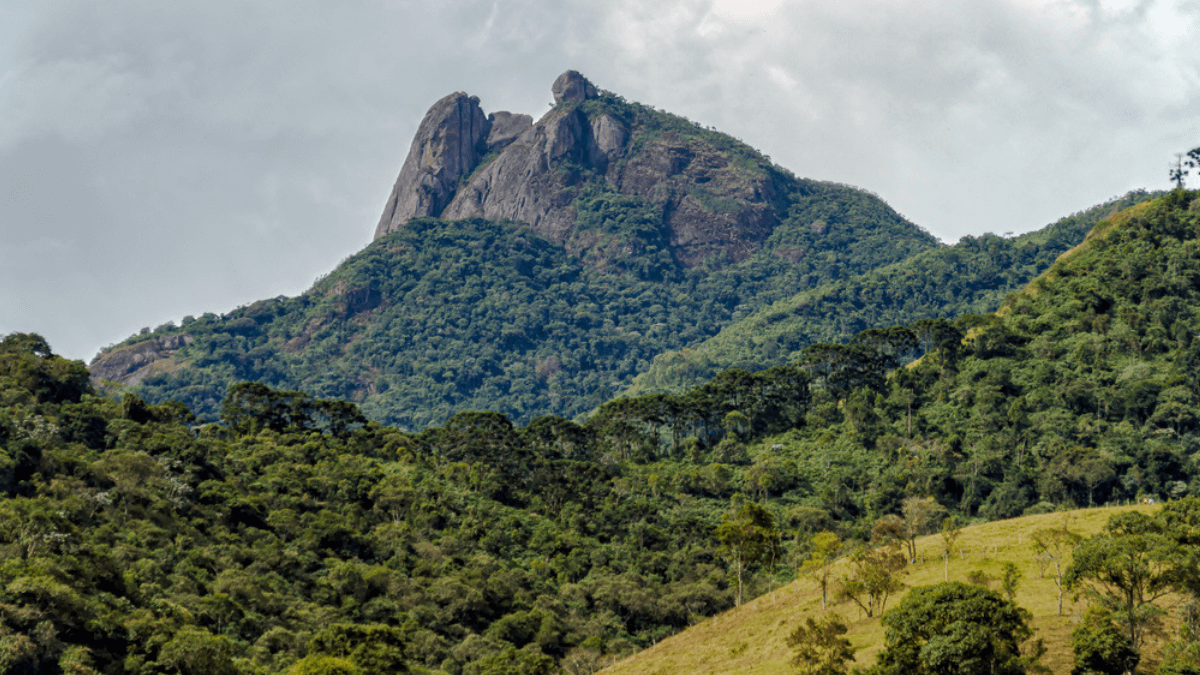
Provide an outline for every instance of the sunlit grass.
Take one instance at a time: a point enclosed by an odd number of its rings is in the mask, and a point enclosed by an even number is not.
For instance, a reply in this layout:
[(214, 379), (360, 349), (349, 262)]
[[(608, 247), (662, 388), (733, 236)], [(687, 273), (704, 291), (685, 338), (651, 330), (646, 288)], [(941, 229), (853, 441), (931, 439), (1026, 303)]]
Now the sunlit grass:
[[(797, 581), (708, 620), (602, 671), (606, 674), (662, 675), (719, 673), (782, 674), (792, 672), (786, 638), (805, 616), (821, 614), (820, 592), (813, 581), (803, 577)], [(1011, 560), (1023, 574), (1014, 600), (1032, 614), (1032, 623), (1048, 650), (1042, 661), (1053, 673), (1067, 675), (1072, 667), (1071, 632), (1082, 615), (1085, 600), (1074, 601), (1069, 592), (1064, 599), (1063, 616), (1057, 614), (1058, 590), (1049, 571), (1042, 577), (1032, 544), (1033, 531), (1062, 526), (1064, 519), (1069, 529), (1086, 537), (1097, 533), (1114, 513), (1132, 510), (1152, 513), (1158, 506), (1134, 506), (1088, 509), (1031, 516), (963, 528), (950, 561), (949, 579), (964, 582), (972, 572), (982, 571), (993, 579), (990, 587), (999, 593), (1002, 565)], [(859, 667), (873, 664), (883, 646), (884, 634), (878, 617), (868, 618), (851, 602), (830, 606), (847, 620)], [(945, 578), (941, 536), (929, 535), (918, 540), (918, 563), (909, 567), (903, 577), (907, 588), (941, 583)], [(1151, 641), (1144, 653), (1142, 670), (1155, 662), (1161, 645)], [(889, 599), (888, 608), (895, 607), (908, 589)]]

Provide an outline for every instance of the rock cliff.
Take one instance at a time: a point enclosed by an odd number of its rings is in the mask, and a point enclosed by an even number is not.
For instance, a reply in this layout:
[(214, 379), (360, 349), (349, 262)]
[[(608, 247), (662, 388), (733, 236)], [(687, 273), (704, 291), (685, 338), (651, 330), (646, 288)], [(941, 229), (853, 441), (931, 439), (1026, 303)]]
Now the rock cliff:
[[(664, 242), (675, 262), (684, 266), (742, 261), (761, 246), (781, 218), (774, 205), (782, 175), (765, 158), (733, 139), (599, 90), (580, 73), (568, 70), (556, 79), (551, 89), (556, 106), (534, 124), (530, 116), (498, 112), (485, 116), (477, 98), (458, 92), (435, 103), (420, 125), (377, 228), (375, 239), (402, 228), (410, 218), (429, 216), (452, 220), (474, 217), (519, 221), (601, 266), (614, 255), (639, 254), (649, 240), (615, 242), (581, 226), (581, 195), (604, 193), (636, 198), (659, 220), (655, 238)], [(608, 253), (595, 253), (604, 238)]]

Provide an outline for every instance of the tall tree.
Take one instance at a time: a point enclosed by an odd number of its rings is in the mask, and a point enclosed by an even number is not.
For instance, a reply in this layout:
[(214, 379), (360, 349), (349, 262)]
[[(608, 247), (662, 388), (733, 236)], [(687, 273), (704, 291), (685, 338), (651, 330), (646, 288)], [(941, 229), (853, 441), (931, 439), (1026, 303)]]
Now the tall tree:
[(1084, 540), (1074, 552), (1074, 557), (1064, 579), (1067, 589), (1082, 588), (1089, 597), (1111, 612), (1115, 620), (1123, 626), (1133, 648), (1140, 651), (1147, 632), (1154, 629), (1161, 623), (1165, 610), (1155, 602), (1178, 588), (1178, 569), (1185, 556), (1179, 544), (1164, 534), (1160, 525), (1150, 517), (1138, 512), (1127, 512), (1112, 516), (1103, 533)]
[(734, 569), (737, 580), (737, 591), (735, 604), (740, 606), (744, 598), (744, 581), (750, 567), (766, 560), (773, 560), (777, 554), (780, 535), (775, 526), (774, 517), (763, 507), (751, 501), (743, 501), (740, 508), (733, 514), (727, 513), (723, 515), (721, 524), (716, 528), (715, 535), (721, 546), (721, 550), (730, 561)]
[(1057, 613), (1061, 616), (1063, 611), (1063, 600), (1066, 587), (1066, 574), (1070, 558), (1081, 540), (1081, 536), (1069, 530), (1066, 520), (1060, 526), (1038, 530), (1033, 533), (1033, 547), (1037, 556), (1042, 560), (1053, 567), (1052, 579), (1058, 591)]
[(827, 610), (828, 591), (832, 573), (832, 563), (837, 559), (842, 547), (841, 539), (834, 533), (827, 530), (813, 534), (809, 541), (812, 549), (808, 558), (803, 561), (799, 570), (801, 574), (810, 574), (817, 582), (822, 594), (822, 609)]

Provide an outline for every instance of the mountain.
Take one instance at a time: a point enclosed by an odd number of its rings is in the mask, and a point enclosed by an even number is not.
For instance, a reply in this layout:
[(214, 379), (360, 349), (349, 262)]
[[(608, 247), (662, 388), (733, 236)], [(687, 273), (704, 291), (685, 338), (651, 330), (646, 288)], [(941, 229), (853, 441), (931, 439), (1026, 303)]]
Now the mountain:
[(990, 234), (962, 239), (958, 244), (930, 249), (898, 262), (784, 298), (724, 327), (718, 334), (693, 347), (659, 354), (621, 395), (632, 396), (659, 391), (678, 393), (714, 377), (718, 372), (732, 368), (758, 370), (794, 361), (807, 346), (823, 342), (844, 342), (870, 327), (908, 324), (923, 318), (952, 318), (995, 311), (1007, 295), (1018, 290), (1049, 267), (1057, 257), (1080, 243), (1096, 224), (1122, 210), (1164, 194), (1136, 191), (1067, 217), (1037, 231), (1010, 238)]
[(630, 383), (658, 353), (698, 344), (730, 322), (796, 292), (893, 263), (938, 246), (936, 240), (865, 191), (793, 176), (735, 139), (598, 89), (576, 72), (567, 72), (553, 84), (556, 105), (539, 120), (500, 111), (485, 116), (476, 98), (458, 92), (436, 102), (422, 121), (371, 244), (298, 297), (265, 300), (220, 316), (210, 314), (133, 337), (99, 354), (90, 367), (98, 385), (130, 388), (152, 402), (180, 399), (202, 417), (213, 418), (229, 386), (244, 379), (358, 402), (372, 418), (414, 429), (444, 422), (460, 410), (497, 410), (523, 423), (545, 413), (573, 417), (594, 408)]

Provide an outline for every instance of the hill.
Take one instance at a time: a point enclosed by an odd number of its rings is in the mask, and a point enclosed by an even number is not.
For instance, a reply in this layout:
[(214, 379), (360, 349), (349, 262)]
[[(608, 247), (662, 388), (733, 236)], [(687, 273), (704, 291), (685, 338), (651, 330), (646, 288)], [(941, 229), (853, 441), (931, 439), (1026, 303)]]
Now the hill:
[[(913, 496), (966, 523), (1089, 505), (1197, 495), (1200, 419), (1196, 416), (1200, 275), (1200, 194), (1179, 190), (1113, 215), (996, 313), (863, 331), (848, 344), (813, 344), (796, 362), (755, 373), (731, 370), (680, 395), (657, 394), (608, 401), (584, 424), (546, 416), (519, 427), (499, 413), (457, 413), (447, 423), (416, 434), (368, 421), (354, 404), (248, 382), (232, 388), (221, 405), (222, 425), (196, 425), (184, 405), (97, 396), (82, 364), (61, 359), (37, 336), (13, 334), (0, 342), (0, 638), (25, 672), (279, 672), (349, 641), (373, 645), (357, 659), (388, 658), (396, 670), (461, 675), (501, 668), (539, 674), (576, 663), (588, 667), (645, 649), (748, 596), (759, 601), (792, 578), (814, 531), (833, 530), (845, 541), (864, 542)], [(733, 538), (749, 521), (773, 555), (741, 557)], [(381, 250), (413, 229), (461, 226), (423, 219), (374, 243)], [(227, 331), (232, 341), (257, 322), (247, 315)], [(730, 647), (749, 653), (750, 635)]]
[(1094, 225), (1126, 208), (1163, 194), (1137, 191), (1066, 217), (1040, 230), (1010, 238), (987, 234), (922, 252), (903, 261), (807, 290), (776, 302), (722, 328), (718, 334), (693, 347), (659, 354), (621, 395), (632, 396), (659, 391), (677, 393), (711, 378), (721, 371), (732, 368), (758, 370), (798, 359), (803, 348), (816, 343), (844, 342), (866, 328), (909, 324), (924, 318), (949, 318), (995, 311), (1007, 295), (1024, 287), (1029, 281), (1050, 267), (1056, 258), (1081, 242)]
[(296, 298), (278, 298), (148, 331), (102, 352), (90, 366), (97, 382), (118, 390), (126, 385), (152, 403), (176, 398), (210, 420), (231, 383), (247, 380), (355, 401), (374, 419), (416, 430), (444, 422), (459, 410), (498, 410), (522, 423), (547, 413), (574, 418), (624, 388), (658, 353), (699, 343), (748, 313), (804, 289), (899, 261), (938, 245), (935, 239), (862, 190), (795, 177), (733, 138), (594, 88), (579, 77), (555, 88), (558, 104), (536, 123), (501, 112), (485, 118), (476, 98), (456, 93), (438, 102), (423, 121), (372, 244)]
[[(654, 673), (658, 675), (741, 673), (748, 675), (788, 675), (795, 672), (785, 638), (807, 617), (823, 617), (820, 592), (813, 580), (805, 577), (761, 596), (755, 601), (709, 619), (599, 672), (610, 675)], [(1159, 507), (1144, 505), (1064, 511), (964, 527), (948, 565), (950, 581), (970, 582), (970, 575), (982, 572), (996, 591), (1004, 563), (1013, 562), (1021, 574), (1014, 601), (1032, 613), (1031, 623), (1048, 649), (1041, 662), (1056, 675), (1069, 675), (1073, 666), (1071, 632), (1080, 622), (1087, 601), (1067, 598), (1063, 616), (1057, 613), (1058, 588), (1033, 548), (1032, 534), (1039, 530), (1062, 527), (1065, 522), (1071, 531), (1085, 537), (1097, 534), (1113, 514), (1134, 510), (1150, 514)], [(878, 617), (867, 617), (849, 601), (829, 607), (847, 620), (850, 630), (848, 636), (856, 650), (856, 666), (872, 666), (884, 645), (884, 629)], [(920, 562), (905, 569), (902, 578), (907, 587), (888, 600), (888, 607), (893, 609), (912, 588), (940, 583), (946, 578), (940, 536), (931, 534), (917, 540)], [(1144, 658), (1145, 664), (1157, 663), (1160, 642)], [(848, 572), (844, 561), (835, 570), (835, 576)]]

